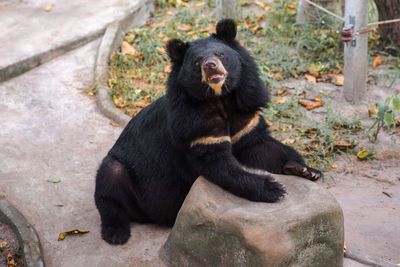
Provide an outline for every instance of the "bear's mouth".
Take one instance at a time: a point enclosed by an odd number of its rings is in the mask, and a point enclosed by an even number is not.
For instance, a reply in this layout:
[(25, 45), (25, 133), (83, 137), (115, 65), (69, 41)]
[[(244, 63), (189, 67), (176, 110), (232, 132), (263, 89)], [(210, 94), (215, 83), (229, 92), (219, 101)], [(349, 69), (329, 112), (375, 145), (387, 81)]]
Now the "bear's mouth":
[(228, 75), (228, 73), (225, 69), (223, 63), (217, 58), (208, 58), (203, 62), (201, 70), (202, 74), (202, 82), (206, 83), (208, 86), (212, 88), (215, 95), (221, 95), (222, 93), (222, 87)]
[(215, 83), (217, 84), (224, 81), (226, 77), (226, 73), (215, 73), (217, 74), (210, 75), (207, 80), (207, 83)]

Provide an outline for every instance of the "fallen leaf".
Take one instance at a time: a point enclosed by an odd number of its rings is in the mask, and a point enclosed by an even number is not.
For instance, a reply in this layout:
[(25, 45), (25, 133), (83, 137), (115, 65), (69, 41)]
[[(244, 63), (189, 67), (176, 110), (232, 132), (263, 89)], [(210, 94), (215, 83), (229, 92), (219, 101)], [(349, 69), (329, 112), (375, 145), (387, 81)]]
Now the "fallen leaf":
[(287, 99), (285, 98), (277, 98), (275, 102), (278, 103), (285, 103)]
[(376, 105), (371, 105), (370, 109), (368, 110), (369, 116), (370, 117), (372, 117), (376, 115), (377, 113), (377, 109)]
[(147, 95), (144, 100), (145, 100), (146, 105), (152, 104), (151, 103), (151, 95)]
[(8, 243), (5, 241), (1, 242), (0, 243), (0, 249), (5, 248), (6, 247)]
[(164, 72), (169, 73), (172, 71), (172, 65), (169, 63), (167, 63), (164, 68)]
[(319, 107), (323, 106), (325, 104), (321, 101), (313, 102), (302, 100), (298, 100), (298, 104), (299, 103), (304, 106), (307, 110), (311, 110), (316, 108)]
[(362, 160), (366, 159), (372, 155), (372, 153), (368, 150), (362, 150), (357, 153), (357, 158), (361, 160)]
[(333, 187), (332, 185), (328, 185), (327, 187), (326, 185), (326, 189), (329, 189)]
[(282, 88), (277, 92), (277, 96), (283, 96), (287, 95), (287, 89), (288, 88), (284, 87)]
[(340, 74), (336, 75), (333, 78), (333, 83), (338, 86), (343, 86), (344, 84), (344, 75)]
[(73, 235), (80, 234), (84, 234), (89, 232), (89, 230), (75, 229), (71, 230), (69, 230), (61, 233), (59, 234), (58, 241), (64, 240), (67, 235)]
[(110, 120), (110, 125), (115, 126), (113, 127), (118, 127), (121, 125), (119, 124), (113, 120)]
[(178, 29), (182, 31), (188, 31), (192, 29), (192, 26), (185, 24), (183, 24), (179, 26)]
[(153, 31), (159, 28), (168, 21), (166, 20), (162, 20), (162, 21), (153, 27), (152, 30)]
[(170, 16), (174, 15), (173, 12), (169, 11), (171, 10), (167, 10), (164, 12), (166, 15), (170, 15)]
[(207, 4), (203, 2), (201, 3), (197, 3), (196, 2), (195, 7), (200, 7), (205, 5)]
[(379, 55), (374, 59), (373, 64), (373, 69), (374, 69), (379, 65), (382, 63), (380, 56)]
[(328, 93), (321, 90), (319, 90), (319, 93), (324, 94), (322, 95), (328, 96)]
[(125, 41), (124, 40), (121, 44), (121, 50), (123, 55), (127, 55), (138, 56), (139, 54), (135, 48), (127, 42)]
[(17, 266), (17, 262), (14, 259), (11, 253), (8, 253), (6, 258), (7, 266), (8, 267), (15, 267)]
[(44, 11), (49, 12), (52, 10), (52, 6), (46, 6), (44, 9)]
[(335, 169), (339, 167), (338, 166), (337, 164), (332, 164), (331, 167)]
[(136, 101), (134, 102), (137, 107), (142, 108), (146, 107), (147, 105), (146, 104), (139, 101)]
[(358, 144), (354, 143), (353, 143), (347, 140), (342, 140), (340, 141), (335, 141), (333, 144), (333, 145), (336, 149), (343, 150), (347, 150), (352, 148), (356, 146)]
[(316, 77), (312, 75), (306, 74), (305, 75), (306, 79), (310, 82), (315, 84), (316, 82)]
[(57, 178), (53, 179), (48, 179), (47, 181), (51, 183), (57, 183), (61, 182), (61, 180)]
[(158, 52), (162, 53), (160, 54), (165, 54), (166, 53), (165, 48), (157, 47)]

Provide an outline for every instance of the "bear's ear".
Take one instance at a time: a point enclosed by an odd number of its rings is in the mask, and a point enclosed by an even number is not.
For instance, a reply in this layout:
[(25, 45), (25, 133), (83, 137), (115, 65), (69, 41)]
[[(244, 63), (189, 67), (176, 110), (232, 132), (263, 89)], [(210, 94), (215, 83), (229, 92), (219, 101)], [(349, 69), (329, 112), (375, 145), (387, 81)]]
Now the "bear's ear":
[(166, 49), (168, 54), (171, 59), (172, 62), (177, 62), (183, 59), (184, 56), (187, 49), (187, 43), (186, 43), (179, 39), (173, 39), (167, 42)]
[(219, 21), (216, 27), (216, 37), (219, 39), (229, 42), (233, 41), (235, 39), (237, 31), (236, 24), (233, 19), (224, 19)]

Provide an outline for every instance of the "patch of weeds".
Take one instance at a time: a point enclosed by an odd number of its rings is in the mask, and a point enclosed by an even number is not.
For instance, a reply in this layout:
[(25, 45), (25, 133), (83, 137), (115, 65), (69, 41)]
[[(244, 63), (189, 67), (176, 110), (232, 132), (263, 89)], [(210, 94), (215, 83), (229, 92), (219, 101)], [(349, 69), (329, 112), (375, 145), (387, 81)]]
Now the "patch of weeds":
[[(122, 49), (117, 51), (111, 56), (108, 83), (115, 106), (133, 117), (142, 107), (147, 105), (165, 93), (165, 86), (170, 64), (165, 49), (166, 42), (171, 39), (178, 38), (188, 41), (209, 36), (209, 34), (215, 32), (216, 19), (214, 13), (215, 1), (210, 0), (206, 3), (200, 1), (156, 0), (157, 9), (144, 27), (132, 29), (123, 39), (134, 49), (135, 53), (130, 55), (125, 53)], [(286, 1), (271, 2), (267, 1), (251, 2), (241, 2), (240, 15), (241, 19), (237, 19), (238, 35), (238, 40), (251, 51), (258, 65), (261, 77), (263, 81), (274, 88), (278, 87), (277, 81), (290, 77), (295, 77), (309, 71), (309, 66), (318, 66), (319, 73), (325, 73), (342, 68), (342, 54), (335, 29), (340, 28), (337, 22), (328, 17), (323, 17), (324, 23), (317, 21), (310, 21), (301, 27), (295, 26), (296, 10), (297, 1)], [(93, 93), (89, 87), (88, 92)]]
[(20, 247), (16, 247), (12, 249), (12, 254), (17, 257), (20, 258), (22, 258), (22, 254), (21, 249)]
[[(385, 102), (379, 102), (375, 104), (374, 108), (375, 110), (370, 111), (370, 113), (374, 119), (374, 123), (370, 126), (366, 133), (370, 141), (374, 143), (376, 142), (378, 135), (381, 129), (385, 126), (390, 129), (393, 126), (400, 126), (399, 112), (400, 108), (400, 100), (398, 96), (390, 96), (386, 98)], [(372, 135), (370, 134), (372, 130)]]

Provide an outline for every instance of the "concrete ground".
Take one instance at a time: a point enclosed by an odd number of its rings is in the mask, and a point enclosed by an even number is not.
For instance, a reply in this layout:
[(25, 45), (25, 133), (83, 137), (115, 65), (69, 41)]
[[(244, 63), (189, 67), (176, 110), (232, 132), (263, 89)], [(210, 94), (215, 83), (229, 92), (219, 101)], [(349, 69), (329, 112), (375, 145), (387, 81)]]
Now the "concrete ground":
[[(45, 263), (49, 267), (78, 266), (163, 266), (157, 256), (158, 250), (165, 241), (171, 229), (150, 225), (132, 225), (132, 236), (127, 244), (122, 246), (110, 246), (100, 238), (100, 219), (93, 200), (95, 172), (101, 160), (114, 143), (122, 128), (112, 126), (107, 118), (100, 113), (94, 97), (87, 96), (81, 89), (93, 84), (93, 68), (100, 41), (94, 34), (91, 39), (79, 44), (80, 48), (59, 56), (66, 51), (57, 52), (54, 60), (43, 58), (48, 62), (21, 75), (0, 83), (0, 193), (24, 215), (37, 231), (42, 244)], [(64, 44), (99, 30), (96, 25), (104, 25), (120, 16), (129, 1), (87, 1), (83, 4), (78, 1), (8, 1), (0, 2), (1, 31), (0, 42), (0, 72), (28, 58), (48, 53), (57, 48), (61, 39), (65, 38)], [(399, 239), (398, 183), (391, 187), (393, 198), (385, 210), (374, 208), (373, 201), (388, 201), (380, 191), (364, 191), (361, 181), (351, 179), (343, 173), (336, 173), (335, 177), (337, 184), (331, 190), (344, 209), (347, 242), (355, 249), (365, 254), (398, 263)], [(68, 236), (62, 241), (57, 241), (58, 233), (75, 228), (91, 230), (88, 234), (77, 236)], [(365, 266), (345, 258), (344, 266), (349, 267)], [(50, 12), (44, 12), (43, 7), (54, 4)], [(60, 179), (60, 183), (49, 183), (48, 179)], [(93, 24), (93, 29), (82, 28)]]

